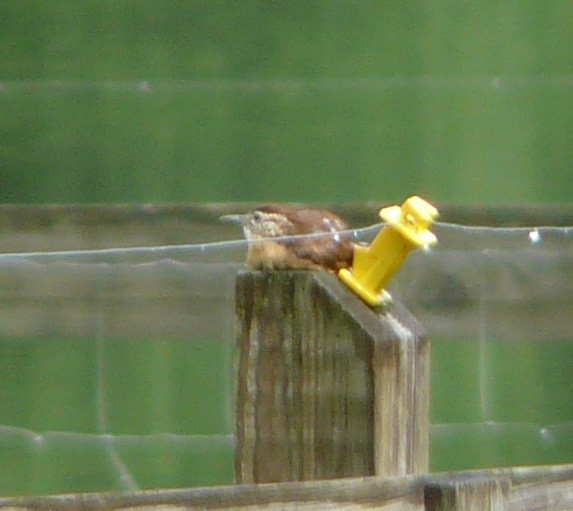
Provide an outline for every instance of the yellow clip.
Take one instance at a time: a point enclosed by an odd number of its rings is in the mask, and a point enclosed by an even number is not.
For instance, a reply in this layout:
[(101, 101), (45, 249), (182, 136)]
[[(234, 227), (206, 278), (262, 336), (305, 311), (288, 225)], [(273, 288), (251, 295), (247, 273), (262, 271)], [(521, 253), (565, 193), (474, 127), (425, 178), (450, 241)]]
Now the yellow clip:
[(389, 293), (384, 289), (400, 267), (407, 256), (414, 248), (431, 246), (438, 242), (436, 236), (428, 230), (438, 215), (437, 209), (419, 197), (413, 195), (400, 206), (393, 206), (381, 209), (379, 215), (387, 224), (378, 234), (370, 246), (355, 246), (352, 269), (341, 269), (338, 274), (339, 278), (368, 304), (374, 307), (390, 303), (392, 299)]

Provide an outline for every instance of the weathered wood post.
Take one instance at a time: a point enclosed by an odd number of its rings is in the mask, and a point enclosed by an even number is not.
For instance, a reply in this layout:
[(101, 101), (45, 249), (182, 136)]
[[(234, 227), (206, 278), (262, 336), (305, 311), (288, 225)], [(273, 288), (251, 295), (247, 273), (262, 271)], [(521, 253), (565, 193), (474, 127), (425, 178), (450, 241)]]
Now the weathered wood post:
[(326, 272), (261, 272), (250, 271), (239, 274), (236, 285), (236, 308), (238, 324), (238, 389), (235, 467), (237, 483), (280, 482), (369, 475), (396, 476), (428, 472), (429, 385), (429, 344), (421, 327), (403, 306), (396, 302), (387, 311), (380, 313), (367, 306), (333, 275)]
[(448, 474), (446, 478), (438, 476), (437, 480), (430, 482), (425, 486), (424, 493), (425, 507), (426, 511), (470, 511), (474, 510), (493, 511), (502, 511), (510, 507), (507, 500), (511, 490), (511, 481), (509, 475), (497, 475), (478, 473), (456, 473)]

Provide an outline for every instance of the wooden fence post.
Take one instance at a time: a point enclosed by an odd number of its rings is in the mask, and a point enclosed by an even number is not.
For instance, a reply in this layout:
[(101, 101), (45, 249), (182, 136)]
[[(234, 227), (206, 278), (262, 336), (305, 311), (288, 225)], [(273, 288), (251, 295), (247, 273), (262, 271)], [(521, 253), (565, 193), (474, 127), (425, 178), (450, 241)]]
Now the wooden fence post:
[(378, 313), (367, 306), (333, 275), (326, 272), (249, 272), (238, 274), (236, 286), (236, 308), (238, 324), (238, 389), (235, 470), (237, 483), (280, 482), (369, 475), (394, 476), (428, 472), (429, 344), (420, 326), (404, 307), (396, 303), (385, 313)]
[(459, 473), (457, 474), (448, 474), (446, 478), (438, 475), (439, 480), (433, 482), (427, 485), (424, 490), (425, 510), (430, 511), (470, 511), (474, 510), (493, 511), (502, 511), (508, 508), (506, 501), (511, 489), (511, 481), (509, 476), (492, 476), (485, 474)]

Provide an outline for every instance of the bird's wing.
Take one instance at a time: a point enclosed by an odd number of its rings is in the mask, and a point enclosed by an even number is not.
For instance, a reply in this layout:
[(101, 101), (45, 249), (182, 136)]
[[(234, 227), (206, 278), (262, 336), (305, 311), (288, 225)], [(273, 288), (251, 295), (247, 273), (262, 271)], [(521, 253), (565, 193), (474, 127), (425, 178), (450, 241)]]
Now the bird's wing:
[(338, 216), (326, 211), (301, 209), (296, 213), (297, 217), (293, 219), (299, 225), (308, 225), (307, 234), (325, 234), (325, 236), (311, 237), (284, 242), (294, 251), (296, 256), (302, 259), (307, 259), (318, 265), (335, 270), (352, 265), (353, 245), (347, 236), (338, 234), (347, 229), (345, 222)]

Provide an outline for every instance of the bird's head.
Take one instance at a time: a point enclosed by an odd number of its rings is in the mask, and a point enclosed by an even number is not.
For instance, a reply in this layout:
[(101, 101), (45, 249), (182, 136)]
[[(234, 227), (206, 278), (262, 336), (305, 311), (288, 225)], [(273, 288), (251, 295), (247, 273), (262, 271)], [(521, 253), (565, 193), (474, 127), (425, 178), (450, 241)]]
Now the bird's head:
[(282, 236), (286, 236), (292, 234), (293, 226), (293, 222), (285, 208), (281, 208), (269, 206), (263, 206), (249, 213), (233, 215), (225, 215), (221, 217), (221, 220), (229, 222), (237, 223), (242, 226), (245, 236), (248, 240), (259, 239)]

